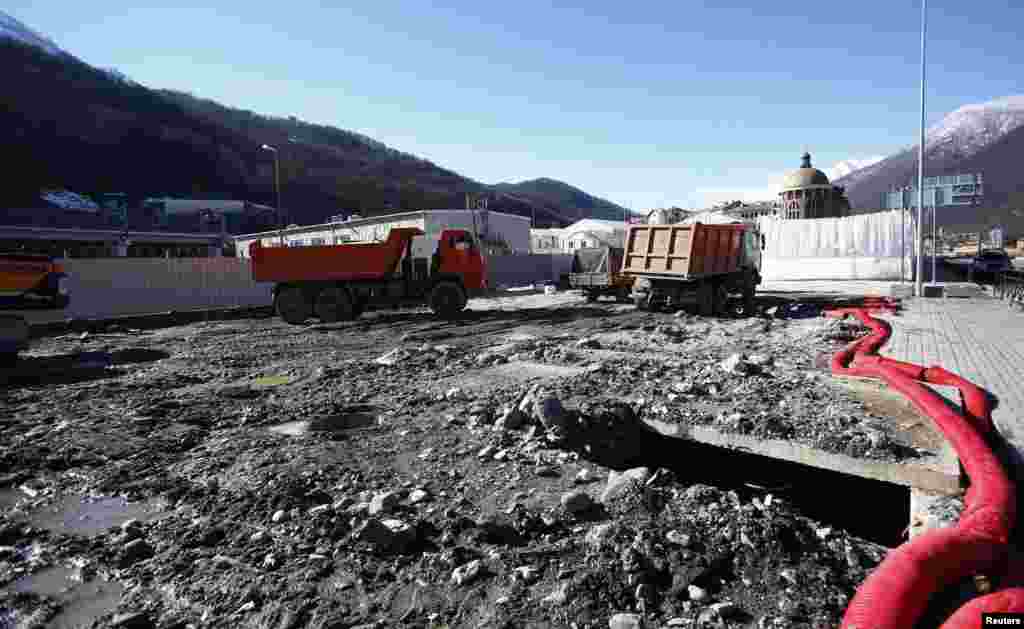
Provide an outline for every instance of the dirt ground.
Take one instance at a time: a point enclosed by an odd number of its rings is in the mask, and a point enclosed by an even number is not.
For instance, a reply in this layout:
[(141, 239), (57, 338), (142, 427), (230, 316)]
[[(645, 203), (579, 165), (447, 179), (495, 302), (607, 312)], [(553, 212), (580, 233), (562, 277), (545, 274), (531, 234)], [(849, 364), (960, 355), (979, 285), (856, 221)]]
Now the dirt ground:
[(863, 402), (829, 380), (823, 358), (863, 331), (852, 325), (788, 310), (780, 299), (764, 317), (709, 320), (685, 313), (652, 313), (562, 293), (474, 300), (464, 318), (446, 323), (420, 311), (370, 313), (354, 323), (298, 326), (263, 317), (137, 331), (113, 326), (104, 331), (38, 339), (0, 389), (0, 628), (90, 626), (147, 627), (829, 627), (837, 624), (855, 587), (883, 557), (887, 548), (807, 515), (804, 504), (846, 500), (823, 485), (811, 498), (720, 453), (659, 436), (642, 424), (645, 416), (800, 442), (859, 457), (894, 460), (926, 455), (899, 442)]

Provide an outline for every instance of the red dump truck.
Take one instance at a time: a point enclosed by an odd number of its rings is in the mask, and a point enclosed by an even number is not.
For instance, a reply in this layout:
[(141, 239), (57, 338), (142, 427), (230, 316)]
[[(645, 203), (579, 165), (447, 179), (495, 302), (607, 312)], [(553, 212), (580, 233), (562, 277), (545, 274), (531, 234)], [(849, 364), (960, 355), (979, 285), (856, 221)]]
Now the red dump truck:
[(285, 322), (298, 325), (314, 316), (324, 323), (357, 318), (365, 309), (427, 304), (438, 315), (450, 318), (465, 309), (469, 297), (486, 290), (486, 265), (476, 240), (468, 230), (452, 229), (442, 231), (436, 249), (428, 255), (414, 255), (414, 240), (425, 235), (416, 227), (392, 228), (385, 241), (302, 247), (269, 247), (256, 240), (250, 247), (253, 279), (258, 282), (274, 282), (274, 309)]
[(696, 303), (701, 315), (722, 315), (727, 311), (730, 295), (741, 295), (740, 311), (753, 312), (756, 287), (761, 281), (761, 252), (764, 242), (754, 225), (740, 223), (726, 224), (697, 224), (631, 225), (627, 233), (622, 273), (635, 277), (632, 296), (638, 308), (647, 309)]
[(31, 310), (58, 310), (66, 308), (70, 302), (67, 277), (62, 264), (51, 256), (17, 253), (0, 253), (0, 363), (15, 364), (19, 352), (27, 347), (29, 338), (29, 324), (22, 315), (15, 313), (3, 314), (4, 310), (24, 311)]

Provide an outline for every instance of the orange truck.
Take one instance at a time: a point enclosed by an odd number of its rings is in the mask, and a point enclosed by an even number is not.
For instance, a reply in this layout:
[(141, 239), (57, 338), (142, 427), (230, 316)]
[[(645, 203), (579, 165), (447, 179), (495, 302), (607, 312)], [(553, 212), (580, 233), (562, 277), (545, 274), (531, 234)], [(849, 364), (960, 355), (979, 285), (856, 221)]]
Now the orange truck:
[(16, 362), (19, 351), (27, 348), (29, 337), (29, 325), (23, 315), (3, 311), (49, 310), (66, 308), (70, 302), (67, 276), (62, 265), (50, 256), (25, 254), (0, 254), (0, 361), (9, 365)]
[(424, 232), (416, 227), (392, 228), (385, 241), (299, 247), (263, 246), (259, 240), (249, 246), (253, 279), (258, 282), (273, 282), (274, 309), (285, 322), (298, 325), (315, 316), (323, 323), (355, 319), (370, 308), (427, 305), (439, 316), (452, 317), (464, 310), (469, 298), (486, 290), (486, 264), (477, 241), (469, 230), (447, 229), (442, 231), (435, 250), (427, 256), (417, 255), (413, 243), (418, 237), (423, 243)]
[(697, 224), (631, 225), (627, 231), (622, 273), (635, 277), (632, 295), (637, 308), (647, 309), (696, 303), (700, 314), (707, 316), (724, 314), (729, 311), (731, 295), (740, 295), (737, 311), (748, 314), (753, 311), (756, 286), (761, 283), (761, 252), (765, 243), (755, 226), (743, 223), (723, 224)]

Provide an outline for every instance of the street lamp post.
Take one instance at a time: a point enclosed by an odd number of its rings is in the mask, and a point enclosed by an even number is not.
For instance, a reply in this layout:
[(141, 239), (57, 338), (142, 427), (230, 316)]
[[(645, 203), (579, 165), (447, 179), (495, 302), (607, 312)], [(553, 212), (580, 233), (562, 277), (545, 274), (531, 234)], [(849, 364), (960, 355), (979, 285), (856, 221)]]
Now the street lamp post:
[[(260, 149), (272, 152), (274, 156), (274, 174), (275, 186), (276, 208), (277, 220), (279, 229), (284, 228), (281, 207), (280, 182), (279, 171), (279, 164), (278, 149), (267, 144), (263, 144)], [(283, 231), (279, 231), (280, 242), (283, 244)]]
[(916, 245), (917, 251), (917, 264), (916, 293), (918, 297), (922, 297), (923, 269), (923, 262), (922, 257), (924, 232), (923, 228), (924, 194), (923, 184), (924, 180), (925, 128), (925, 84), (926, 42), (926, 22), (927, 0), (922, 0), (921, 15), (921, 88), (920, 135), (918, 184), (917, 231)]

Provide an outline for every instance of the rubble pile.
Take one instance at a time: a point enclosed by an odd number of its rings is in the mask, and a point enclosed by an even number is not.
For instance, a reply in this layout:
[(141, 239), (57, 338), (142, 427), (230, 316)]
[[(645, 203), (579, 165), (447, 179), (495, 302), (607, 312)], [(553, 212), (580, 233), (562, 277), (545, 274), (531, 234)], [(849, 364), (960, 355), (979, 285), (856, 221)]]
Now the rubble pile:
[[(83, 621), (107, 627), (238, 627), (828, 627), (836, 624), (850, 595), (886, 549), (803, 517), (799, 508), (766, 490), (738, 491), (697, 483), (642, 419), (657, 417), (842, 450), (865, 434), (862, 457), (895, 457), (888, 440), (868, 433), (869, 418), (849, 395), (827, 387), (811, 353), (830, 349), (825, 321), (716, 320), (645, 313), (599, 304), (577, 318), (489, 310), (465, 321), (442, 325), (419, 313), (371, 317), (349, 325), (296, 327), (261, 319), (42, 339), (28, 354), (24, 367), (35, 379), (11, 380), (0, 393), (0, 618), (18, 627), (41, 627), (63, 613), (86, 614), (52, 592), (32, 588), (27, 578), (51, 567), (75, 571), (69, 592), (101, 580), (119, 584), (124, 594)], [(518, 363), (590, 366), (564, 378), (523, 382), (497, 378), (484, 387), (464, 379)], [(91, 496), (126, 497), (87, 533)], [(80, 366), (84, 351), (122, 356), (101, 368)]]

